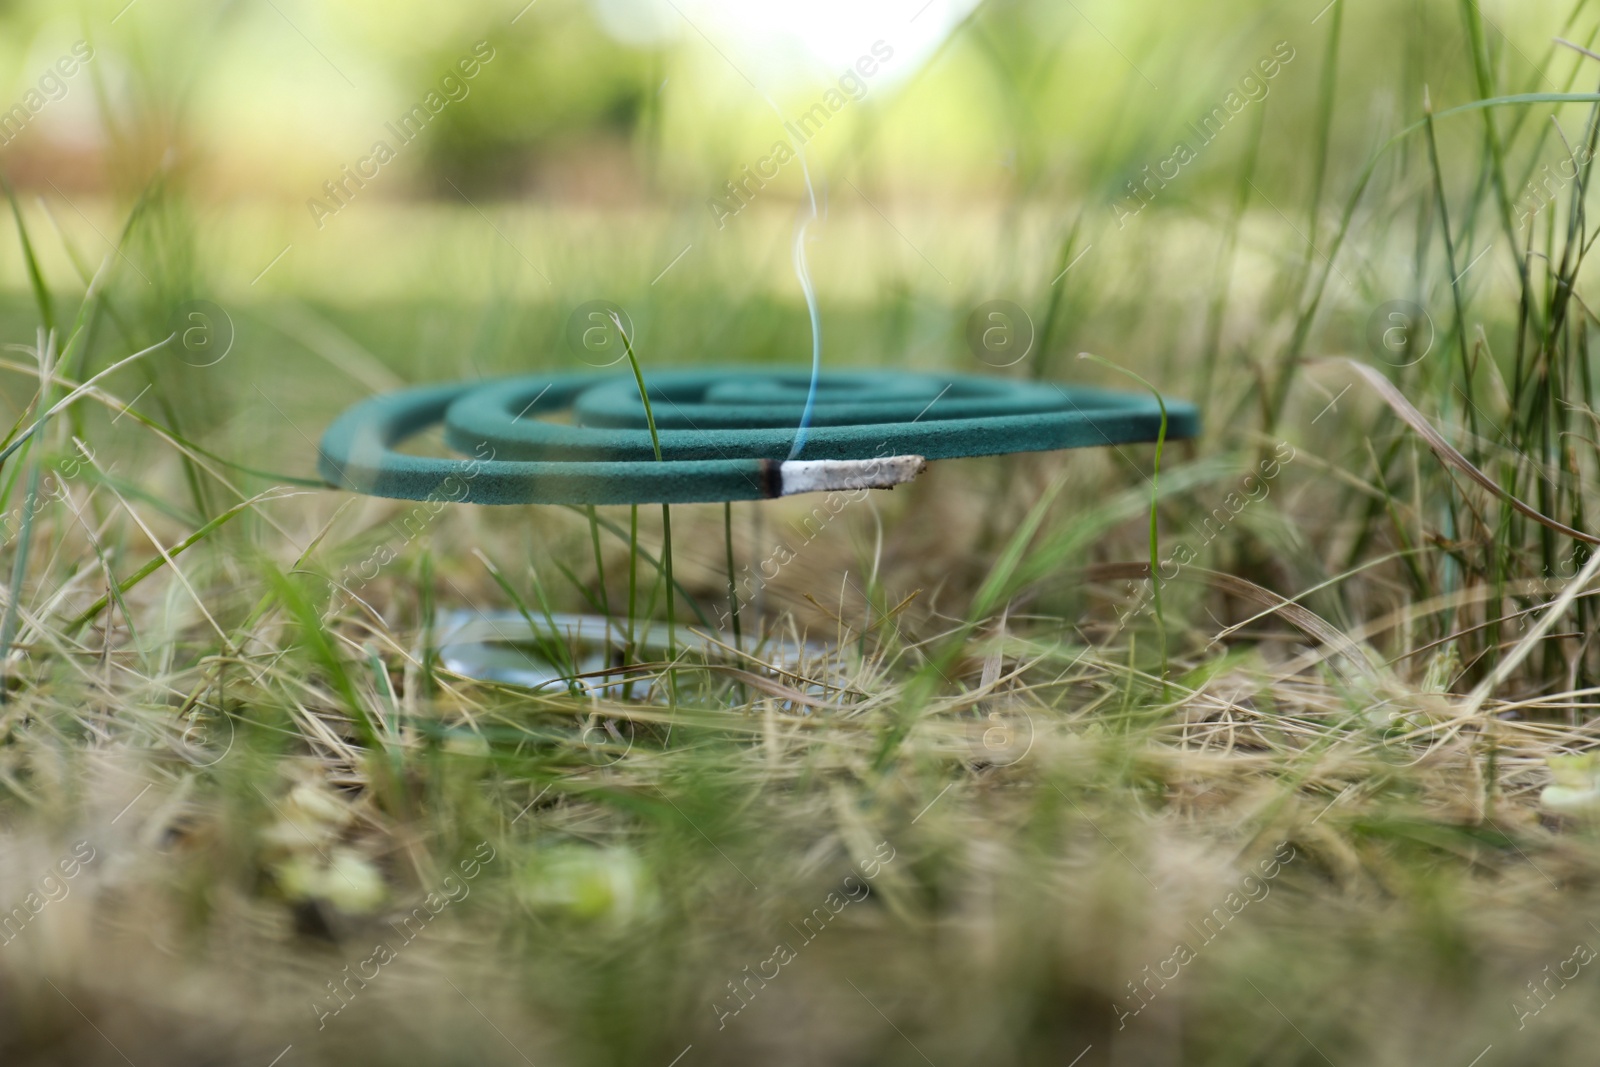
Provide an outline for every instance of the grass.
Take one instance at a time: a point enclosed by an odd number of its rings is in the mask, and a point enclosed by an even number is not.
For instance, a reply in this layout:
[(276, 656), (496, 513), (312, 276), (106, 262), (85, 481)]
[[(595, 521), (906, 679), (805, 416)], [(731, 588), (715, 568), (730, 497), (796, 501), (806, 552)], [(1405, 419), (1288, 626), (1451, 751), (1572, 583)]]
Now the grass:
[[(184, 238), (193, 203), (162, 181), (140, 192), (99, 276), (76, 233), (14, 198), (16, 289), (0, 298), (5, 414), (0, 519), (10, 578), (0, 630), (0, 1058), (6, 1063), (1130, 1063), (1587, 1063), (1597, 1035), (1590, 1004), (1600, 869), (1593, 529), (1600, 464), (1585, 200), (1600, 133), (1600, 63), (1554, 44), (1533, 69), (1466, 2), (1449, 8), (1455, 53), (1396, 80), (1356, 63), (1355, 9), (1317, 24), (1315, 90), (1230, 135), (1236, 148), (1122, 230), (1032, 159), (1005, 213), (1019, 241), (989, 262), (969, 252), (990, 217), (982, 204), (928, 214), (884, 200), (910, 251), (869, 205), (834, 205), (815, 253), (827, 362), (983, 371), (959, 346), (966, 309), (1015, 284), (1039, 321), (1039, 352), (1009, 373), (1071, 382), (1126, 373), (1207, 404), (1203, 441), (939, 464), (913, 485), (829, 512), (818, 499), (652, 510), (444, 508), (429, 514), (305, 485), (318, 432), (343, 404), (408, 380), (566, 366), (556, 346), (573, 291), (530, 298), (496, 266), (483, 300), (424, 290), (393, 304), (240, 286), (224, 296), (237, 351), (215, 368), (178, 359), (172, 314), (197, 294), (209, 249)], [(789, 208), (753, 206), (703, 275), (690, 261), (631, 301), (630, 373), (703, 361), (710, 350), (794, 363), (808, 315), (784, 273)], [(516, 609), (567, 684), (534, 692), (451, 674), (436, 648), (435, 615), (470, 606)], [(556, 617), (600, 610), (626, 632), (626, 684), (591, 697)], [(664, 662), (639, 655), (639, 628), (659, 617), (702, 631), (738, 601), (741, 574), (762, 577), (719, 658), (673, 642)], [(669, 217), (617, 222), (596, 276), (682, 248)], [(1411, 91), (1360, 159), (1343, 152), (1342, 117), (1393, 85)], [(416, 207), (441, 262), (484, 246), (483, 218)], [(1298, 137), (1307, 171), (1273, 173), (1280, 137)], [(506, 233), (530, 246), (548, 220), (507, 211)], [(1597, 15), (1578, 3), (1559, 31), (1592, 42)], [(1527, 183), (1565, 157), (1573, 177), (1541, 196)], [(1116, 151), (1105, 148), (1095, 180), (1117, 188)], [(1414, 303), (1393, 346), (1386, 307)], [(1007, 121), (1034, 122), (1018, 85)]]

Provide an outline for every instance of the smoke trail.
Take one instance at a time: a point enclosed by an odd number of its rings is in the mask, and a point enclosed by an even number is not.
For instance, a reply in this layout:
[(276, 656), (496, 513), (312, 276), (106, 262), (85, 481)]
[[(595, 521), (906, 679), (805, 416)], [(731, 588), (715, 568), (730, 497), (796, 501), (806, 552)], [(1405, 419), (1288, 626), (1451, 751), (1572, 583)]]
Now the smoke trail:
[[(808, 196), (810, 214), (798, 223), (793, 244), (792, 259), (807, 304), (812, 338), (812, 371), (807, 399), (789, 456), (790, 460), (798, 458), (804, 447), (813, 416), (818, 390), (821, 367), (821, 329), (818, 303), (806, 260), (805, 243), (808, 226), (818, 218), (817, 201), (804, 150), (802, 137), (792, 136), (791, 143), (800, 162)], [(786, 132), (794, 134), (795, 130), (772, 99), (763, 95), (780, 119)]]

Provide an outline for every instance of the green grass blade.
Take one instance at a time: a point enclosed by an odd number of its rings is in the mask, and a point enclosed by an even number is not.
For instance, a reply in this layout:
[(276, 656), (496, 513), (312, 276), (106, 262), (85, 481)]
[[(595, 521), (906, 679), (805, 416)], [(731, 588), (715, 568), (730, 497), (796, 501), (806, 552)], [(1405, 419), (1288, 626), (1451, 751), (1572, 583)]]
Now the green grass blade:
[(3, 174), (0, 174), (0, 189), (8, 200), (18, 232), (19, 241), (30, 284), (43, 326), (47, 333), (53, 333), (57, 327), (51, 298), (21, 211), (20, 205), (13, 188)]

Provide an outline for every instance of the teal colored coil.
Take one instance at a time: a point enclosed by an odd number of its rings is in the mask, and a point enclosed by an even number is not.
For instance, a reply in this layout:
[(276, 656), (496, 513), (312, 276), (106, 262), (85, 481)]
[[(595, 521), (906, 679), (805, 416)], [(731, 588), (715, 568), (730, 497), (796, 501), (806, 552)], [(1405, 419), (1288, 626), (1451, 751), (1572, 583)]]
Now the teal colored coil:
[[(319, 470), (331, 486), (391, 498), (497, 504), (636, 504), (755, 500), (784, 495), (784, 466), (796, 441), (811, 381), (811, 370), (744, 368), (653, 371), (646, 379), (663, 458), (657, 461), (638, 388), (630, 373), (528, 376), (408, 389), (363, 401), (340, 415), (323, 436)], [(1161, 409), (1153, 396), (987, 377), (876, 370), (824, 372), (798, 460), (872, 461), (909, 455), (934, 460), (1155, 441), (1160, 431)], [(1198, 435), (1200, 416), (1191, 404), (1167, 399), (1168, 440)], [(411, 440), (439, 427), (455, 458), (401, 450)]]

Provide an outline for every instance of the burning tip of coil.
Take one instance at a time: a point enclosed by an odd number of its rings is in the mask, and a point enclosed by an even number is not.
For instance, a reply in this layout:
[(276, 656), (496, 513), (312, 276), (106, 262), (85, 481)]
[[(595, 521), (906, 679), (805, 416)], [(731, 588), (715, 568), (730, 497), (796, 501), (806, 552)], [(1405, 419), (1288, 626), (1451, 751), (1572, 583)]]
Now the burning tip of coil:
[(889, 489), (912, 480), (926, 468), (928, 462), (919, 455), (903, 455), (862, 460), (788, 460), (780, 464), (781, 489), (778, 495), (785, 496), (809, 492), (866, 489)]

